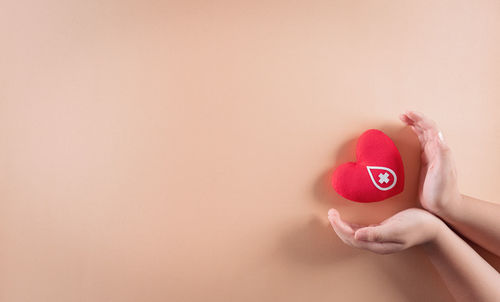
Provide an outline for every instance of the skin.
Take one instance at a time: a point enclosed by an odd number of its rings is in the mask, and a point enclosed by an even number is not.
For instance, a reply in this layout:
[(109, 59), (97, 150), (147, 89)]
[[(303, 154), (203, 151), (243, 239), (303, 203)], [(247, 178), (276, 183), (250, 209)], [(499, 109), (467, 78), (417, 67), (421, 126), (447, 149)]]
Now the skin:
[(500, 205), (462, 195), (458, 188), (456, 171), (451, 152), (434, 122), (420, 113), (408, 111), (399, 118), (414, 131), (420, 142), (422, 150), (422, 159), (419, 186), (419, 199), (423, 209), (412, 208), (404, 210), (376, 225), (364, 226), (351, 223), (342, 220), (337, 210), (329, 209), (328, 218), (334, 230), (343, 242), (351, 246), (381, 254), (391, 254), (418, 245), (422, 246), (444, 280), (451, 293), (457, 301), (500, 301), (500, 274), (479, 255), (446, 224), (451, 225), (457, 231), (483, 247), (500, 256)]
[(420, 177), (419, 200), (423, 207), (430, 212), (437, 215), (453, 226), (456, 230), (470, 239), (500, 257), (500, 224), (497, 219), (500, 215), (500, 205), (460, 194), (457, 181), (457, 174), (451, 151), (447, 145), (434, 122), (421, 114), (410, 111), (400, 117), (402, 121), (411, 127), (419, 139), (422, 149), (422, 163)]

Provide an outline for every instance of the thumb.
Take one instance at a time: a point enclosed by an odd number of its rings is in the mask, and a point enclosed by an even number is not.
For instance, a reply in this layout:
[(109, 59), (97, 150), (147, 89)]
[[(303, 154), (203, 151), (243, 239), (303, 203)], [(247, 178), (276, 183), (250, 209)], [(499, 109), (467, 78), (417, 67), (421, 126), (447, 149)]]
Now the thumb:
[(378, 226), (374, 226), (364, 227), (359, 229), (355, 232), (354, 237), (356, 240), (367, 241), (382, 242), (393, 241), (390, 239), (393, 239), (391, 235), (392, 235), (390, 231), (386, 226), (382, 225)]

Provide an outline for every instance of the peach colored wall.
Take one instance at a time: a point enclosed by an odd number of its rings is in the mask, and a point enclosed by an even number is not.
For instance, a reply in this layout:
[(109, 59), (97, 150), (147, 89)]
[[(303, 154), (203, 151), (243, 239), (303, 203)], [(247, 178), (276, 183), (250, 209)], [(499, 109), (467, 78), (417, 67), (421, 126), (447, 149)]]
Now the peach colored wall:
[[(348, 220), (374, 223), (401, 209), (415, 205), (415, 188), (419, 162), (418, 144), (414, 136), (398, 122), (397, 115), (406, 108), (417, 109), (437, 120), (454, 151), (463, 192), (490, 200), (498, 198), (500, 130), (500, 1), (232, 1), (2, 0), (0, 10), (0, 302), (37, 301), (450, 301), (450, 296), (419, 247), (395, 255), (379, 256), (344, 246), (327, 225), (326, 210), (335, 205)], [(327, 176), (336, 163), (353, 158), (353, 139), (368, 127), (384, 129), (401, 149), (408, 177), (404, 194), (379, 204), (361, 205), (343, 200), (328, 187)]]

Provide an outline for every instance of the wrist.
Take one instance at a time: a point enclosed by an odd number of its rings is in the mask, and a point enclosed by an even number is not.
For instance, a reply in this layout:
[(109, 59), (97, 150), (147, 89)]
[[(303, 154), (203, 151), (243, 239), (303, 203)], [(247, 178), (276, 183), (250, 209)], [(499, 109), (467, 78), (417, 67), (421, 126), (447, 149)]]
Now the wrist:
[(442, 202), (438, 204), (441, 205), (436, 209), (435, 214), (439, 216), (440, 217), (447, 219), (452, 219), (455, 217), (459, 216), (462, 211), (461, 209), (463, 205), (464, 199), (463, 195), (459, 193), (452, 197), (446, 198), (446, 202)]
[(425, 245), (425, 247), (429, 250), (436, 249), (440, 247), (443, 243), (450, 230), (448, 226), (440, 219), (436, 216), (436, 222), (435, 222), (433, 234), (431, 238)]

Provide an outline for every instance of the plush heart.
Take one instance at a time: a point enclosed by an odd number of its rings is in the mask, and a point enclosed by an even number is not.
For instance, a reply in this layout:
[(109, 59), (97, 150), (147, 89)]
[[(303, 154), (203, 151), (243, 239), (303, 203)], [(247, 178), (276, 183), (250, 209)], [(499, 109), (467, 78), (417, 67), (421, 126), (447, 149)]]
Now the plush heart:
[(336, 168), (332, 177), (332, 184), (336, 192), (347, 199), (358, 202), (366, 203), (380, 201), (401, 193), (404, 187), (404, 172), (403, 163), (399, 152), (395, 145), (390, 138), (381, 131), (374, 129), (370, 129), (365, 132), (359, 137), (356, 148), (356, 153), (357, 161), (343, 164)]

